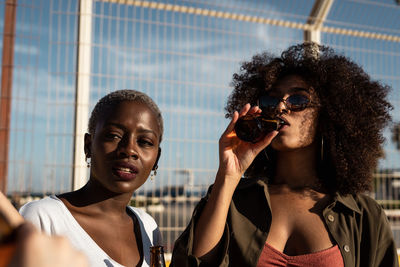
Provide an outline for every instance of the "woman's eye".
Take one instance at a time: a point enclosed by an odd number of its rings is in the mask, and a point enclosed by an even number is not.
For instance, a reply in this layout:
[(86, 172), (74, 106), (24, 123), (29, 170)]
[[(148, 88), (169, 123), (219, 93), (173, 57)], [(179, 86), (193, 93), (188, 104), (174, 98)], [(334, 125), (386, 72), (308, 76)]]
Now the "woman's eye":
[(154, 144), (151, 140), (143, 139), (139, 139), (138, 142), (140, 145), (145, 146), (154, 146)]
[(105, 135), (106, 138), (110, 140), (113, 140), (119, 139), (123, 138), (119, 135), (114, 133), (109, 133)]

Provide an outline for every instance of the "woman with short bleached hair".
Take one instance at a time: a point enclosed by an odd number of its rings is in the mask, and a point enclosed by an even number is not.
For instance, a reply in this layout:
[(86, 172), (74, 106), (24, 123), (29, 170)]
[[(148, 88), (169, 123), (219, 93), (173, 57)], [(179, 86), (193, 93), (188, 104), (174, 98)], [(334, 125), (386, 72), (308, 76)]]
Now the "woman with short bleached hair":
[(85, 154), (90, 172), (89, 180), (83, 187), (75, 191), (47, 197), (38, 201), (31, 202), (23, 206), (20, 211), (26, 219), (48, 234), (55, 235), (64, 235), (70, 240), (73, 246), (83, 252), (87, 257), (91, 266), (119, 267), (124, 266), (150, 266), (150, 246), (161, 245), (161, 236), (158, 226), (152, 217), (141, 209), (129, 206), (132, 195), (137, 189), (145, 183), (151, 172), (156, 173), (161, 152), (160, 145), (163, 133), (163, 121), (160, 110), (149, 96), (136, 90), (118, 90), (108, 94), (99, 100), (92, 112), (89, 120), (88, 131), (85, 135)]

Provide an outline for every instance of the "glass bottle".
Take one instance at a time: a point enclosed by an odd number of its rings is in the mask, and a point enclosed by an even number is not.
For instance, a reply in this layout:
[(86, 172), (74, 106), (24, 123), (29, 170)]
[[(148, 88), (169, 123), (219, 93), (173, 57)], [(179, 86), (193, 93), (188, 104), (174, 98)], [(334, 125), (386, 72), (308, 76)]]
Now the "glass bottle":
[(274, 130), (278, 130), (285, 122), (278, 118), (269, 118), (263, 115), (254, 114), (250, 114), (239, 118), (235, 125), (235, 132), (238, 138), (244, 141), (249, 142), (255, 143), (261, 140), (265, 135)]
[(5, 218), (4, 219), (0, 213), (0, 267), (4, 266), (8, 266), (9, 263), (14, 253), (16, 248), (16, 244), (15, 240), (16, 238), (15, 233), (11, 226), (7, 221)]
[(166, 266), (164, 257), (164, 253), (163, 246), (151, 246), (150, 249), (150, 267), (164, 267)]

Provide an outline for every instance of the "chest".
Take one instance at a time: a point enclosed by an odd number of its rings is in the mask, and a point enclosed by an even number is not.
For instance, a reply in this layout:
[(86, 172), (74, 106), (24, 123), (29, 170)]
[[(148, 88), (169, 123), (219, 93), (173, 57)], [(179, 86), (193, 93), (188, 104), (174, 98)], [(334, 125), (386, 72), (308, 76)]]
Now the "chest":
[(136, 225), (133, 219), (124, 221), (115, 221), (101, 220), (93, 218), (76, 216), (76, 219), (80, 225), (95, 243), (111, 258), (117, 262), (125, 266), (137, 266), (142, 261), (143, 255), (141, 243), (140, 227)]
[(287, 193), (271, 194), (270, 199), (272, 219), (269, 234), (267, 239), (267, 243), (279, 250), (290, 255), (294, 255), (310, 253), (320, 251), (331, 247), (333, 243), (322, 217), (322, 212), (327, 203), (327, 199), (322, 196), (318, 197), (309, 195)]
[(295, 226), (304, 223), (311, 224), (316, 221), (321, 221), (322, 212), (325, 207), (327, 203), (322, 197), (318, 198), (314, 198), (308, 195), (304, 196), (299, 194), (285, 193), (280, 193), (276, 194), (270, 194), (270, 205), (271, 209), (272, 217), (285, 223), (285, 225), (290, 225)]

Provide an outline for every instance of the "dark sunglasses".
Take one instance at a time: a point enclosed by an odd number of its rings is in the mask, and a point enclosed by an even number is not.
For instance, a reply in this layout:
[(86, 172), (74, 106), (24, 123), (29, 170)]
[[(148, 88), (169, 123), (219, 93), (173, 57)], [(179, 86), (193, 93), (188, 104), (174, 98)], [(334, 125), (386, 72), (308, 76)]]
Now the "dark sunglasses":
[(281, 101), (285, 104), (286, 108), (292, 111), (301, 111), (309, 107), (314, 106), (318, 106), (318, 104), (317, 103), (313, 103), (309, 97), (305, 95), (301, 94), (297, 94), (295, 93), (286, 98), (286, 99), (268, 95), (269, 94), (262, 95), (258, 100), (258, 105), (263, 111), (270, 112), (275, 110)]

